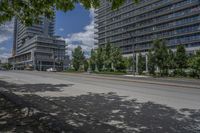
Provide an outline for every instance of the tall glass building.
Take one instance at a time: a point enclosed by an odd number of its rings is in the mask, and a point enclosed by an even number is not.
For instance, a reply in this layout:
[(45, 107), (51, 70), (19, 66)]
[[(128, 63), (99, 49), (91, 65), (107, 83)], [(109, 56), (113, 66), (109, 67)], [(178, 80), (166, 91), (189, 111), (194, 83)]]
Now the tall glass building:
[(101, 7), (95, 11), (96, 15), (95, 20), (97, 30), (96, 34), (97, 34), (98, 45), (103, 45), (109, 42), (121, 48), (124, 55), (130, 55), (133, 51), (140, 52), (146, 52), (152, 45), (152, 41), (158, 39), (164, 39), (167, 45), (171, 48), (176, 48), (177, 45), (184, 45), (188, 52), (193, 52), (198, 49), (200, 49), (200, 0), (140, 0), (140, 4), (135, 4), (130, 0), (126, 0), (126, 2), (123, 6), (116, 10), (111, 10), (111, 4), (106, 1), (108, 0), (101, 0)]
[(13, 48), (13, 57), (9, 58), (9, 63), (10, 61), (13, 65), (15, 69), (30, 69), (41, 70), (45, 70), (49, 68), (56, 68), (62, 70), (65, 64), (65, 49), (66, 51), (65, 41), (58, 39), (58, 37), (54, 36), (54, 32), (55, 18), (51, 20), (48, 19), (44, 17), (40, 17), (40, 23), (28, 27), (24, 25), (19, 21), (15, 18), (14, 27)]

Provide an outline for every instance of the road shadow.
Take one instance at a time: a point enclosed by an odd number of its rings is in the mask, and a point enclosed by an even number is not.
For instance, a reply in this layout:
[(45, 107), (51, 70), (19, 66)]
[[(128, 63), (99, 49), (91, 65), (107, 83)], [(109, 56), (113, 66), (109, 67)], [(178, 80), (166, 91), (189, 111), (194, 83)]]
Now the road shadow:
[[(2, 113), (0, 113), (0, 132), (5, 131), (18, 130), (24, 132), (28, 130), (32, 132), (67, 132), (78, 133), (82, 132), (89, 133), (196, 133), (200, 132), (200, 110), (188, 109), (182, 109), (178, 110), (167, 106), (150, 102), (145, 102), (141, 103), (136, 100), (138, 99), (129, 99), (125, 96), (120, 96), (113, 92), (107, 93), (90, 93), (78, 96), (54, 97), (43, 97), (33, 94), (16, 95), (12, 93), (12, 91), (35, 92), (31, 90), (38, 86), (38, 84), (34, 84), (32, 89), (29, 88), (30, 85), (19, 85), (7, 83), (3, 86), (11, 91), (2, 93), (2, 96), (5, 100), (10, 102), (13, 106), (6, 111), (9, 112), (10, 110), (13, 117), (2, 119)], [(55, 86), (47, 83), (46, 85), (36, 89), (38, 91), (61, 91), (61, 88), (66, 85)], [(24, 113), (25, 109), (31, 110), (30, 114)], [(15, 116), (16, 112), (11, 112), (14, 110), (18, 111), (20, 115)], [(16, 121), (12, 124), (8, 124), (11, 120)], [(25, 124), (27, 128), (23, 128), (24, 122)], [(32, 128), (30, 127), (41, 127), (39, 128)], [(17, 116), (20, 116), (19, 121)], [(2, 84), (7, 82), (1, 82)], [(15, 126), (15, 129), (11, 128)], [(1, 106), (3, 111), (3, 106)]]
[(62, 88), (65, 87), (70, 87), (74, 85), (72, 84), (15, 84), (3, 81), (0, 81), (0, 87), (2, 87), (7, 89), (11, 91), (20, 92), (24, 92), (31, 93), (38, 92), (53, 91), (62, 91)]
[[(74, 97), (49, 97), (44, 99), (35, 95), (27, 95), (24, 97), (26, 100), (31, 99), (31, 103), (37, 104), (37, 107), (45, 112), (49, 112), (51, 115), (55, 116), (66, 123), (78, 128), (82, 131), (89, 133), (141, 133), (139, 132), (146, 133), (196, 133), (200, 131), (200, 110), (185, 109), (177, 110), (167, 106), (151, 102), (139, 103), (136, 99), (130, 100), (125, 100), (125, 97), (118, 96), (117, 94), (111, 92), (107, 94), (97, 94), (91, 93)], [(41, 102), (38, 104), (38, 100)]]
[(27, 106), (23, 106), (13, 102), (12, 100), (8, 100), (8, 98), (4, 99), (6, 98), (0, 94), (0, 132), (3, 133), (63, 133), (67, 132), (72, 133), (82, 133), (80, 130), (68, 124), (64, 124), (65, 122), (56, 118), (52, 116), (47, 113), (32, 108), (31, 112), (28, 116), (27, 114), (28, 108), (29, 110), (31, 105), (33, 107), (31, 103)]

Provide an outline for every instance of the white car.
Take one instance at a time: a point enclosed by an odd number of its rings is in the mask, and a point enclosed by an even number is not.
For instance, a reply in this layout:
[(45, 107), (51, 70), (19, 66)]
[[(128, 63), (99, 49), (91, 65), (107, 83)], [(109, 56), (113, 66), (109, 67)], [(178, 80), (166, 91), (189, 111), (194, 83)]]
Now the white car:
[(45, 71), (49, 72), (54, 72), (58, 71), (54, 68), (50, 68)]

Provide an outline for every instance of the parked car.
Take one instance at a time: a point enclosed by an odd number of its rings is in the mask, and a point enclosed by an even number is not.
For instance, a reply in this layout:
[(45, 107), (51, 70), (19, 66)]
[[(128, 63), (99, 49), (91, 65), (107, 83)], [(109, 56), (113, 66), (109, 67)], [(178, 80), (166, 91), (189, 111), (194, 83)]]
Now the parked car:
[(49, 72), (56, 72), (58, 71), (54, 68), (50, 68), (45, 71)]

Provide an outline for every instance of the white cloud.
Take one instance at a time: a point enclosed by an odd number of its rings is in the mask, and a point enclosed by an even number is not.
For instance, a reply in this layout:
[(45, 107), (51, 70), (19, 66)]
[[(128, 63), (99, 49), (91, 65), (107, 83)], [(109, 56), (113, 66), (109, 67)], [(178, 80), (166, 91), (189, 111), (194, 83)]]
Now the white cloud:
[(90, 24), (84, 27), (84, 31), (82, 32), (75, 33), (71, 34), (68, 34), (66, 38), (63, 38), (66, 42), (68, 45), (68, 54), (71, 56), (72, 51), (78, 46), (81, 46), (83, 50), (84, 51), (86, 56), (89, 56), (90, 50), (95, 47), (94, 45), (95, 41), (94, 36), (95, 29), (94, 28), (94, 9), (91, 9), (90, 12), (90, 16), (91, 20)]
[(11, 37), (3, 35), (0, 35), (0, 44), (10, 39)]
[(10, 40), (11, 39), (13, 35), (13, 31), (14, 27), (13, 21), (9, 22), (8, 22), (0, 26), (0, 45), (4, 44), (4, 42)]
[(11, 57), (11, 53), (4, 53), (0, 55), (0, 59), (9, 59), (7, 58)]
[(59, 32), (60, 30), (61, 32), (65, 30), (63, 28), (59, 28)]
[(0, 47), (0, 53), (4, 52), (6, 49), (5, 47)]
[(9, 50), (4, 47), (0, 47), (0, 59), (5, 58), (7, 58), (11, 56), (11, 54), (10, 50)]
[(9, 22), (8, 22), (0, 26), (0, 58), (7, 58), (11, 56), (11, 50), (7, 49), (5, 45), (7, 41), (10, 41), (8, 40), (12, 39), (14, 26), (13, 21)]

